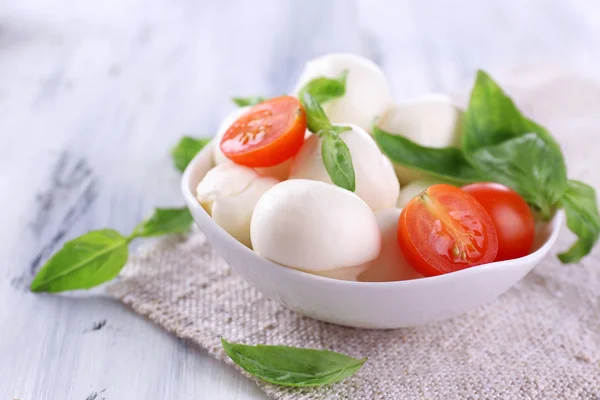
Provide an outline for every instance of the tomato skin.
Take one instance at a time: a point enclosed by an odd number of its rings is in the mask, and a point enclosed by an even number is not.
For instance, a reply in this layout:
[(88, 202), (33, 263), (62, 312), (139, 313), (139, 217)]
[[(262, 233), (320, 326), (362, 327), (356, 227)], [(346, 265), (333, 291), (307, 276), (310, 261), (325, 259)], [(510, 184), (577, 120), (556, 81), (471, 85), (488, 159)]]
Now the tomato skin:
[(482, 206), (469, 194), (451, 185), (439, 184), (432, 186), (409, 202), (401, 213), (398, 225), (398, 242), (405, 257), (415, 270), (426, 276), (434, 276), (495, 261), (498, 248), (498, 240), (496, 230), (491, 218)]
[(508, 260), (525, 256), (530, 252), (535, 236), (535, 221), (530, 208), (526, 202), (517, 192), (506, 186), (496, 183), (475, 183), (463, 187), (462, 190), (472, 195), (487, 211), (495, 225), (498, 235), (498, 253), (496, 257), (496, 261)]
[(236, 120), (223, 135), (220, 145), (222, 151), (226, 157), (238, 164), (250, 167), (270, 167), (281, 163), (294, 156), (303, 144), (307, 125), (305, 112), (298, 99), (290, 96), (280, 96), (254, 106)]

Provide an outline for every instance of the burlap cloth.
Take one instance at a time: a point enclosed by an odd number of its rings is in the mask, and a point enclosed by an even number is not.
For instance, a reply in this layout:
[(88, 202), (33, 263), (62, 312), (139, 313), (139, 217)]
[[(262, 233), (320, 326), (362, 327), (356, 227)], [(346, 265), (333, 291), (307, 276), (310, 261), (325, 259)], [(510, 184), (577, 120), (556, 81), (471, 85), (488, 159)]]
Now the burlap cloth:
[[(187, 237), (171, 237), (159, 240), (132, 257), (120, 280), (110, 290), (126, 304), (179, 337), (195, 342), (215, 357), (231, 364), (220, 345), (220, 336), (230, 341), (251, 344), (279, 344), (327, 349), (370, 359), (358, 373), (343, 382), (318, 388), (287, 388), (256, 382), (271, 398), (279, 399), (600, 399), (600, 252), (598, 247), (582, 264), (563, 266), (557, 260), (554, 253), (567, 247), (573, 237), (564, 227), (559, 241), (551, 255), (513, 288), (493, 302), (457, 318), (427, 326), (385, 331), (352, 329), (321, 322), (295, 313), (264, 297), (244, 281), (215, 255), (201, 233), (196, 230)], [(500, 76), (500, 82), (528, 115), (547, 126), (560, 142), (568, 162), (569, 176), (600, 187), (600, 86), (589, 80), (555, 71), (529, 72)]]

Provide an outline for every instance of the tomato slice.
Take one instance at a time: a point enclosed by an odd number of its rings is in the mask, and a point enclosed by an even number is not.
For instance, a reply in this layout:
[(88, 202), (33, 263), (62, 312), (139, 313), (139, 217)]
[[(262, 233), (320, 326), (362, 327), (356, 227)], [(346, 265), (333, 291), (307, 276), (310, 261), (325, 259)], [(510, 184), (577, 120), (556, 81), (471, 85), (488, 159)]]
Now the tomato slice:
[(256, 105), (236, 120), (225, 133), (220, 143), (221, 149), (225, 156), (236, 163), (250, 167), (267, 167), (279, 164), (295, 155), (303, 143), (307, 125), (305, 112), (298, 99), (290, 96), (280, 96)]
[(533, 244), (535, 235), (535, 221), (530, 208), (524, 199), (515, 191), (508, 187), (501, 184), (485, 182), (471, 184), (463, 187), (462, 190), (470, 194), (480, 203), (490, 216), (496, 228), (498, 236), (498, 250), (496, 261), (512, 259), (522, 257), (529, 253)]
[(469, 194), (451, 185), (438, 184), (430, 187), (408, 203), (401, 213), (398, 226), (398, 241), (405, 257), (416, 270), (426, 276), (434, 276), (494, 261), (498, 250), (498, 239), (496, 229), (491, 218), (482, 206)]

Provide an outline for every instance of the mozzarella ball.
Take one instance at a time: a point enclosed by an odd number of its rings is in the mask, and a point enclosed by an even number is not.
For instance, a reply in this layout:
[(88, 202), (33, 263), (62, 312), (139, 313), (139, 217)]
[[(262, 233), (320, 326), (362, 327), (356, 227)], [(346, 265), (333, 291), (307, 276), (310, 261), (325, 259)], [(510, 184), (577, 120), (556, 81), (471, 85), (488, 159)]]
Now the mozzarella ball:
[(297, 96), (300, 91), (307, 83), (316, 78), (322, 77), (337, 78), (344, 70), (348, 71), (346, 82), (346, 88), (344, 96), (328, 101), (322, 105), (325, 112), (332, 123), (352, 123), (370, 132), (374, 118), (382, 114), (393, 102), (390, 89), (385, 75), (377, 65), (368, 59), (352, 54), (330, 54), (312, 60), (307, 63), (296, 86), (295, 92)]
[[(388, 133), (403, 136), (422, 146), (438, 148), (453, 146), (459, 146), (462, 129), (463, 111), (455, 105), (449, 96), (441, 94), (432, 94), (424, 96), (390, 107), (376, 122), (377, 126)], [(427, 177), (426, 173), (405, 167), (399, 164), (395, 164), (395, 169), (399, 180), (403, 184), (416, 179)]]
[(376, 212), (375, 214), (382, 237), (382, 249), (378, 257), (374, 260), (367, 264), (367, 268), (358, 277), (358, 281), (373, 282), (379, 282), (394, 281), (414, 279), (422, 277), (405, 259), (399, 246), (397, 237), (398, 221), (401, 213), (401, 209), (395, 208), (389, 208)]
[[(344, 125), (351, 127), (350, 131), (343, 132), (339, 135), (349, 148), (355, 173), (356, 193), (363, 200), (374, 210), (395, 206), (399, 193), (400, 187), (391, 163), (380, 151), (372, 137), (360, 127), (351, 125)], [(304, 143), (292, 162), (290, 175), (290, 179), (307, 179), (321, 181), (331, 184), (333, 183), (325, 167), (322, 157), (321, 149), (322, 139), (316, 135), (311, 135)]]
[[(231, 161), (222, 153), (220, 146), (221, 139), (232, 124), (242, 115), (252, 107), (247, 106), (245, 107), (241, 107), (234, 110), (221, 122), (214, 140), (213, 155), (214, 161), (216, 165)], [(291, 164), (291, 159), (290, 159), (272, 167), (256, 168), (255, 169), (260, 175), (275, 178), (279, 180), (284, 180), (288, 178)]]
[(430, 179), (419, 179), (402, 186), (398, 200), (396, 206), (399, 208), (403, 208), (415, 197), (428, 188), (433, 185), (441, 182)]
[[(255, 251), (266, 258), (282, 265), (318, 274), (325, 274), (333, 270), (359, 266), (378, 257), (381, 245), (381, 237), (374, 214), (364, 201), (354, 194), (344, 189), (318, 181), (295, 179), (282, 182), (272, 187), (260, 198), (254, 210), (251, 225), (251, 238)], [(357, 270), (352, 274), (357, 275), (361, 270)]]
[(199, 202), (216, 223), (231, 235), (246, 246), (251, 247), (250, 232), (250, 224), (254, 208), (260, 197), (269, 189), (279, 182), (276, 178), (262, 176), (252, 169), (229, 162), (218, 165), (209, 171), (197, 186), (196, 197)]

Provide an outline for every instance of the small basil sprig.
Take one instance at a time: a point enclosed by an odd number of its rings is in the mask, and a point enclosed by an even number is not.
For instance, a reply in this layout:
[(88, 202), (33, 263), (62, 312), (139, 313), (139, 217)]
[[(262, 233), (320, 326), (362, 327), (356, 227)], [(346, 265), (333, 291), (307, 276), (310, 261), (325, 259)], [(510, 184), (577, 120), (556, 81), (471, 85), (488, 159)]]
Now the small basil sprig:
[(324, 385), (341, 381), (358, 371), (367, 359), (356, 359), (346, 355), (330, 351), (295, 347), (262, 345), (252, 346), (227, 342), (225, 339), (221, 339), (222, 345), (228, 356), (238, 365), (252, 375), (264, 381), (283, 386), (308, 387)]
[(176, 168), (181, 172), (183, 172), (187, 166), (198, 152), (208, 144), (211, 139), (207, 138), (195, 138), (187, 136), (184, 136), (171, 151), (172, 160)]
[(345, 95), (346, 87), (346, 82), (348, 74), (348, 70), (345, 70), (335, 78), (319, 77), (308, 82), (300, 91), (298, 97), (302, 98), (304, 93), (308, 92), (320, 105), (334, 99)]
[(352, 128), (341, 126), (333, 126), (330, 122), (317, 100), (307, 91), (303, 91), (302, 96), (300, 100), (305, 110), (307, 118), (307, 125), (309, 130), (322, 138), (321, 151), (324, 165), (333, 183), (338, 186), (353, 192), (355, 191), (355, 172), (353, 167), (351, 154), (345, 142), (341, 139), (340, 134)]
[(267, 100), (267, 98), (265, 97), (257, 96), (255, 97), (236, 97), (232, 98), (233, 102), (240, 107), (243, 107), (255, 105), (263, 102)]
[(89, 232), (68, 242), (56, 253), (50, 258), (37, 274), (31, 284), (30, 289), (34, 292), (60, 292), (81, 289), (89, 289), (115, 278), (127, 262), (128, 256), (128, 245), (134, 238), (151, 237), (161, 235), (187, 232), (192, 224), (192, 218), (187, 208), (157, 208), (152, 216), (137, 227), (132, 234), (126, 237), (112, 229), (106, 229)]
[(479, 71), (465, 115), (461, 148), (452, 147), (439, 149), (420, 146), (406, 138), (382, 131), (375, 122), (373, 129), (375, 139), (384, 153), (397, 163), (427, 172), (435, 176), (460, 183), (475, 181), (492, 181), (505, 184), (520, 193), (529, 204), (540, 210), (544, 219), (549, 219), (556, 208), (564, 207), (567, 218), (567, 225), (578, 237), (577, 242), (565, 253), (559, 255), (560, 260), (565, 263), (577, 262), (591, 251), (600, 234), (600, 219), (594, 189), (580, 182), (567, 180), (567, 173), (563, 155), (558, 144), (545, 128), (523, 116), (513, 102), (485, 72)]

